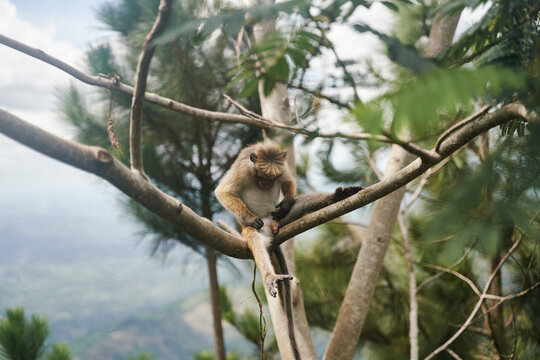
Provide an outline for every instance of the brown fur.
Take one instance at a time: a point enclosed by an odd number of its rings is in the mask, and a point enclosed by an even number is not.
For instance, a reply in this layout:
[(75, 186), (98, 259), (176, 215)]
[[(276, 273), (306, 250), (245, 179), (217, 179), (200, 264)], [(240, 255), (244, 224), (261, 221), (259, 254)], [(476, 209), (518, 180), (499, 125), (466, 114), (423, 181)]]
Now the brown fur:
[[(285, 160), (286, 152), (282, 151), (278, 146), (270, 142), (263, 142), (246, 147), (240, 153), (238, 157), (215, 190), (216, 197), (225, 208), (235, 215), (242, 227), (242, 235), (247, 241), (268, 293), (273, 297), (277, 296), (279, 281), (292, 280), (292, 276), (285, 274), (276, 274), (270, 256), (271, 241), (278, 229), (277, 221), (271, 220), (277, 210), (281, 216), (288, 212), (295, 200), (296, 188), (296, 183)], [(289, 335), (291, 339), (291, 346), (297, 360), (299, 357), (292, 325), (292, 311), (290, 301), (290, 286), (285, 295), (289, 297), (286, 310), (289, 321)], [(282, 193), (284, 199), (278, 204)]]

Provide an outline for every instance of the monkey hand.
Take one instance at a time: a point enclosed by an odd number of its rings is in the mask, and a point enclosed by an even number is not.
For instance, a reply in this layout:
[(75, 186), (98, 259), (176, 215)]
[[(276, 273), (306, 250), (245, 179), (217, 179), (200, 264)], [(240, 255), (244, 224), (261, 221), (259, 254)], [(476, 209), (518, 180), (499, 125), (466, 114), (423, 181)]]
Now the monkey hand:
[(262, 220), (258, 217), (254, 215), (250, 215), (243, 218), (242, 217), (242, 222), (245, 226), (249, 226), (259, 230), (263, 227), (264, 224)]
[(331, 199), (331, 203), (337, 202), (349, 197), (357, 193), (363, 189), (363, 187), (361, 186), (350, 186), (344, 188), (340, 187), (336, 188), (335, 192), (332, 194)]
[(271, 215), (274, 220), (278, 221), (284, 218), (289, 212), (293, 205), (295, 201), (294, 199), (288, 199), (286, 198), (276, 205), (277, 210), (271, 212)]
[(282, 275), (269, 274), (265, 277), (264, 282), (266, 288), (267, 288), (268, 292), (271, 296), (275, 298), (277, 296), (278, 292), (278, 281), (292, 280), (295, 278), (291, 275), (286, 275), (288, 274)]

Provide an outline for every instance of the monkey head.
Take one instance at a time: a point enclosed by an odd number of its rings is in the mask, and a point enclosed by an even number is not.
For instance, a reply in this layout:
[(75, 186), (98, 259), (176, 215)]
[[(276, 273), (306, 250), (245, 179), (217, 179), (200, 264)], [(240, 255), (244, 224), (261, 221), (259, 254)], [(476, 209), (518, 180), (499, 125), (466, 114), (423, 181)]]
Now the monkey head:
[(271, 144), (263, 144), (250, 154), (250, 159), (254, 166), (254, 176), (259, 187), (263, 190), (270, 190), (273, 186), (276, 179), (283, 173), (285, 164), (286, 152), (281, 150), (278, 146)]

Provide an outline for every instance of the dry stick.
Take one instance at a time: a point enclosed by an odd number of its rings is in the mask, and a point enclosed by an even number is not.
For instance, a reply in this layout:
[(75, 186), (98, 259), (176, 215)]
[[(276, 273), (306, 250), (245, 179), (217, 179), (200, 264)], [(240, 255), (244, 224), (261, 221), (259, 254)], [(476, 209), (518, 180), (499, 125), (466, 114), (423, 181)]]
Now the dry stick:
[(398, 222), (403, 241), (408, 266), (409, 278), (409, 286), (410, 310), (409, 315), (410, 323), (409, 327), (410, 347), (410, 360), (417, 360), (419, 352), (418, 335), (418, 303), (416, 295), (417, 291), (416, 287), (417, 285), (414, 267), (414, 263), (410, 243), (408, 231), (408, 227), (405, 222), (404, 217), (406, 209), (403, 209), (398, 215)]
[(497, 273), (508, 258), (513, 252), (521, 242), (523, 234), (512, 246), (506, 254), (505, 254), (489, 277), (479, 298), (475, 306), (469, 316), (465, 322), (456, 333), (452, 336), (443, 344), (427, 356), (424, 360), (428, 360), (431, 359), (439, 353), (447, 349), (450, 344), (461, 335), (471, 323), (476, 314), (480, 308), (492, 282)]
[(486, 105), (477, 112), (466, 118), (457, 123), (449, 128), (445, 131), (443, 133), (438, 139), (435, 146), (435, 152), (439, 152), (442, 142), (452, 133), (469, 123), (484, 115), (488, 112), (491, 107)]
[(132, 99), (130, 121), (130, 159), (131, 169), (146, 178), (143, 166), (142, 151), (142, 127), (143, 105), (144, 96), (146, 91), (146, 86), (150, 63), (157, 45), (151, 43), (155, 37), (159, 36), (166, 26), (170, 18), (172, 7), (172, 0), (160, 0), (160, 2), (157, 16), (153, 25), (143, 44), (141, 53), (139, 57), (136, 72), (136, 80), (134, 92)]
[(255, 288), (256, 272), (257, 268), (255, 263), (254, 266), (252, 286), (252, 291), (254, 294), (259, 306), (259, 328), (260, 350), (260, 360), (264, 360), (264, 344), (266, 333), (267, 333), (266, 328), (266, 321), (263, 315), (263, 309), (262, 304), (258, 296)]

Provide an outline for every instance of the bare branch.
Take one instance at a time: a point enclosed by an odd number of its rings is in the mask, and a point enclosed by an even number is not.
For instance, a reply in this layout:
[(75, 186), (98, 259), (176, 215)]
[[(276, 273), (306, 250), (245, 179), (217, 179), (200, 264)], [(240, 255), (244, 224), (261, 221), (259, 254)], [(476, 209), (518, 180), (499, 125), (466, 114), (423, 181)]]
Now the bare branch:
[(448, 273), (453, 275), (457, 277), (467, 283), (479, 298), (482, 297), (482, 294), (472, 280), (460, 273), (456, 271), (449, 268), (445, 268), (437, 265), (427, 264), (421, 264), (426, 267), (434, 269)]
[(409, 320), (410, 356), (410, 360), (417, 360), (419, 355), (418, 332), (418, 311), (417, 288), (417, 284), (414, 266), (414, 262), (410, 242), (408, 228), (404, 218), (405, 210), (403, 208), (398, 215), (398, 222), (403, 241), (408, 268), (409, 276), (409, 295), (410, 303)]
[[(77, 79), (87, 84), (105, 88), (129, 95), (134, 95), (134, 88), (122, 83), (116, 79), (108, 79), (104, 77), (96, 76), (91, 76), (56, 58), (47, 54), (40, 49), (34, 48), (0, 34), (0, 43), (40, 60), (57, 68), (63, 71)], [(242, 123), (247, 125), (262, 126), (259, 122), (255, 121), (244, 115), (210, 111), (193, 107), (176, 101), (172, 99), (160, 96), (154, 93), (146, 92), (144, 99), (146, 101), (162, 107), (187, 114), (196, 117), (212, 120), (233, 123)]]
[[(139, 203), (150, 210), (175, 224), (184, 231), (217, 250), (227, 255), (238, 258), (251, 258), (251, 254), (244, 240), (234, 236), (218, 228), (208, 220), (199, 216), (186, 206), (182, 207), (178, 201), (162, 192), (154, 186), (131, 173), (128, 169), (105, 150), (97, 147), (86, 146), (65, 140), (27, 123), (5, 111), (0, 109), (0, 132), (13, 139), (49, 156), (73, 166), (95, 174), (105, 179)], [(298, 219), (283, 227), (275, 239), (277, 245), (294, 236), (321, 224), (334, 219), (383, 197), (410, 182), (427, 170), (431, 166), (418, 159), (395, 174), (371, 186), (348, 198)], [(441, 159), (449, 156), (476, 136), (512, 118), (521, 117), (538, 123), (538, 116), (533, 112), (528, 112), (524, 106), (518, 103), (513, 103), (503, 107), (495, 112), (487, 114), (481, 119), (465, 126), (457, 131), (441, 144)]]
[(514, 251), (521, 242), (524, 236), (521, 236), (512, 246), (508, 251), (502, 258), (489, 277), (477, 302), (475, 306), (466, 321), (447, 341), (436, 349), (425, 358), (425, 360), (431, 359), (438, 354), (443, 351), (447, 349), (450, 344), (461, 335), (472, 322), (473, 319), (480, 308), (485, 298), (490, 286), (493, 279), (502, 266), (508, 258)]
[(275, 244), (280, 244), (289, 238), (297, 235), (307, 230), (343, 215), (349, 212), (364, 206), (378, 199), (383, 197), (405, 185), (419, 176), (429, 168), (459, 149), (475, 137), (484, 132), (507, 121), (517, 117), (523, 118), (535, 123), (540, 123), (540, 118), (535, 112), (529, 112), (521, 103), (512, 103), (502, 107), (497, 111), (490, 113), (458, 130), (441, 144), (440, 151), (441, 158), (438, 162), (430, 164), (417, 159), (390, 177), (368, 187), (348, 198), (300, 218), (281, 228), (275, 239)]
[(0, 133), (5, 135), (43, 154), (85, 171), (92, 173), (106, 180), (131, 198), (151, 211), (174, 224), (191, 236), (195, 237), (205, 244), (229, 256), (245, 259), (252, 258), (251, 253), (244, 239), (232, 235), (218, 228), (210, 221), (197, 215), (192, 209), (183, 205), (176, 199), (164, 193), (149, 182), (134, 173), (104, 149), (96, 146), (87, 146), (60, 138), (22, 120), (0, 108)]
[(143, 166), (142, 151), (142, 126), (143, 104), (144, 95), (146, 91), (146, 86), (150, 63), (156, 48), (155, 44), (151, 44), (152, 40), (162, 32), (169, 21), (172, 9), (172, 0), (160, 0), (158, 14), (152, 27), (143, 44), (136, 71), (136, 80), (134, 92), (132, 99), (130, 121), (130, 157), (131, 169), (138, 173), (146, 179)]
[(487, 113), (491, 107), (486, 105), (482, 109), (461, 121), (455, 124), (443, 132), (443, 133), (436, 142), (435, 148), (435, 152), (439, 153), (440, 146), (443, 141), (452, 133), (458, 129), (473, 121)]

